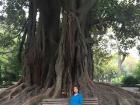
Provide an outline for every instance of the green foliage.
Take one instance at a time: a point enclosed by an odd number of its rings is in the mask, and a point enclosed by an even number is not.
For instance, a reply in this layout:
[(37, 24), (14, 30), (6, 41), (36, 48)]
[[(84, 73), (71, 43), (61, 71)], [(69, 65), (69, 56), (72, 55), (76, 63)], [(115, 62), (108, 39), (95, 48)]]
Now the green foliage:
[(25, 0), (4, 0), (2, 3), (3, 10), (0, 10), (1, 14), (5, 18), (1, 21), (0, 22), (0, 85), (5, 85), (3, 86), (9, 85), (16, 81), (20, 78), (21, 74), (21, 65), (18, 60), (17, 56), (19, 47), (21, 40), (22, 35), (24, 31), (24, 27), (26, 19), (26, 14), (24, 9), (28, 7), (27, 6), (28, 2)]
[(138, 80), (139, 84), (140, 82), (140, 61), (137, 65), (137, 66), (133, 74), (135, 75)]
[[(117, 71), (118, 69), (115, 56), (112, 56), (108, 49), (106, 48), (108, 48), (107, 43), (105, 40), (103, 41), (102, 39), (101, 42), (99, 41), (100, 42), (100, 46), (96, 46), (93, 51), (94, 65), (94, 79), (97, 81), (107, 82), (111, 82), (111, 79), (116, 77), (117, 75)], [(105, 41), (105, 43), (103, 42)]]
[(121, 76), (113, 78), (111, 81), (113, 85), (122, 85), (122, 81), (124, 77), (122, 74)]
[(124, 74), (118, 75), (114, 78), (111, 80), (112, 84), (117, 85), (132, 86), (135, 86), (135, 84), (140, 83), (140, 63), (137, 64), (136, 60), (132, 57), (130, 56), (128, 56), (125, 61), (124, 64), (124, 66), (126, 69)]
[(109, 50), (106, 48), (108, 47), (107, 43), (107, 39), (105, 39), (101, 36), (99, 35), (95, 36), (95, 35), (93, 36), (94, 42), (97, 42), (95, 43), (94, 43), (93, 48), (93, 52), (94, 66), (94, 74), (95, 80), (99, 81), (104, 79), (104, 78), (107, 73), (106, 74), (107, 70), (105, 73), (105, 69), (104, 67), (107, 63), (108, 65), (109, 60), (111, 59), (111, 55)]
[(134, 86), (138, 83), (138, 79), (135, 77), (131, 75), (127, 76), (125, 76), (122, 81), (123, 85), (128, 86)]
[(26, 16), (26, 14), (23, 8), (24, 8), (26, 4), (26, 0), (7, 0), (7, 4), (5, 5), (7, 5), (5, 9), (6, 15), (7, 13), (6, 21), (8, 25), (12, 25), (11, 26), (16, 28), (16, 30), (20, 30), (18, 29), (22, 28), (22, 26), (25, 22), (26, 18), (25, 14)]
[(133, 2), (128, 3), (126, 2), (121, 2), (119, 5), (118, 9), (117, 10), (117, 14), (115, 14), (116, 20), (116, 21), (112, 23), (112, 26), (114, 31), (116, 35), (115, 35), (118, 41), (119, 41), (119, 45), (122, 50), (125, 51), (126, 51), (131, 48), (135, 46), (135, 38), (139, 37), (140, 33), (139, 32), (140, 28), (139, 24), (140, 20), (140, 14), (139, 14), (140, 12), (139, 7), (140, 5), (138, 4), (135, 5)]
[[(120, 51), (119, 52), (119, 53), (124, 54), (128, 54), (128, 50), (135, 46), (136, 42), (136, 40), (140, 35), (140, 31), (139, 33), (140, 28), (140, 24), (139, 26), (140, 20), (140, 4), (136, 2), (136, 3), (132, 0), (125, 0), (121, 1), (115, 0), (99, 0), (97, 4), (93, 9), (91, 18), (92, 18), (91, 22), (98, 20), (97, 24), (95, 24), (92, 28), (93, 35), (94, 45), (96, 47), (93, 47), (94, 51), (94, 64), (95, 78), (101, 78), (105, 79), (111, 75), (113, 79), (112, 78), (113, 82), (118, 83), (116, 82), (121, 83), (121, 79), (122, 79), (121, 75), (118, 75), (118, 73), (117, 68), (118, 70), (117, 63), (119, 61), (115, 60), (117, 61), (108, 62), (111, 60), (106, 56), (111, 56), (108, 52), (108, 48), (113, 47)], [(113, 35), (111, 32), (111, 35), (107, 36), (108, 35), (104, 33), (107, 33), (108, 28), (113, 30)], [(104, 37), (109, 37), (108, 39), (104, 40), (103, 36)], [(111, 46), (108, 46), (109, 41), (111, 44)], [(111, 42), (111, 41), (112, 40), (116, 42), (114, 43)], [(118, 79), (114, 79), (115, 76)], [(104, 42), (105, 40), (105, 44)]]
[(127, 75), (133, 74), (131, 73), (134, 72), (137, 67), (138, 61), (135, 57), (129, 55), (129, 57), (128, 55), (123, 63), (124, 67), (125, 65), (125, 69), (127, 72), (126, 76)]
[(108, 28), (112, 28), (115, 35), (110, 36), (110, 39), (112, 39), (116, 40), (118, 45), (121, 50), (121, 52), (127, 52), (129, 48), (130, 49), (135, 46), (135, 41), (140, 35), (139, 31), (140, 29), (140, 24), (139, 26), (140, 20), (140, 4), (135, 2), (134, 0), (124, 0), (120, 2), (117, 0), (99, 0), (95, 8), (92, 9), (93, 13), (91, 17), (93, 22), (97, 20), (99, 21), (98, 24), (95, 25), (96, 29), (97, 29), (101, 31), (106, 32)]
[(12, 52), (14, 53), (0, 55), (0, 85), (5, 86), (12, 84), (12, 82), (15, 82), (20, 78), (21, 74), (21, 64), (18, 63), (17, 56), (16, 57), (17, 53), (16, 52)]

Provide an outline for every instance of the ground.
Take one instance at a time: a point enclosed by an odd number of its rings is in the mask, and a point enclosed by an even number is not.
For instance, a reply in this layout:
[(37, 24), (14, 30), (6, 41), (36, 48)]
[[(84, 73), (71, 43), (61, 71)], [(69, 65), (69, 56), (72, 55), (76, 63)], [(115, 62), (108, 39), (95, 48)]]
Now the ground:
[[(98, 97), (99, 101), (99, 105), (140, 105), (140, 95), (138, 94), (133, 93), (125, 90), (108, 84), (100, 83), (94, 83), (93, 89), (94, 95), (94, 96)], [(23, 88), (21, 91), (20, 89), (16, 92), (18, 92), (20, 91), (20, 94), (14, 94), (12, 92), (12, 96), (10, 97), (9, 93), (12, 91), (6, 90), (8, 92), (5, 92), (5, 98), (2, 98), (0, 95), (0, 104), (3, 105), (38, 105), (38, 102), (40, 102), (51, 90), (51, 88), (49, 89), (41, 89), (43, 90), (39, 92), (35, 87), (30, 88), (26, 88), (25, 89), (24, 86), (20, 88), (22, 88)], [(36, 94), (36, 93), (40, 93), (41, 94)], [(6, 95), (7, 94), (9, 95)]]

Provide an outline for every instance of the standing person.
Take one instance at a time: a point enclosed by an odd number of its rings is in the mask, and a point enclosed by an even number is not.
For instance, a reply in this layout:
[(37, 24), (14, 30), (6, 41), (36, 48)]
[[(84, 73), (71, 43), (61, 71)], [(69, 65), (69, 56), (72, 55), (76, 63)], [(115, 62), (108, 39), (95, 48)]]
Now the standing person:
[(79, 87), (78, 86), (74, 86), (73, 89), (73, 94), (74, 92), (73, 96), (71, 96), (70, 100), (69, 105), (82, 105), (83, 98), (81, 94), (79, 92)]

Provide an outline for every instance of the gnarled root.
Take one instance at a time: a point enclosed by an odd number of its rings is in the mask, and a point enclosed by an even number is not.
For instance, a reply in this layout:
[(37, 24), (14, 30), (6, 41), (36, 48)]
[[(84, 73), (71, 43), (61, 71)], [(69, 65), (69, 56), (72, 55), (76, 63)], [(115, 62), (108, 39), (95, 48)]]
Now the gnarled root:
[(9, 100), (15, 96), (25, 88), (25, 84), (23, 83), (18, 86), (17, 84), (17, 87), (13, 88), (9, 95)]

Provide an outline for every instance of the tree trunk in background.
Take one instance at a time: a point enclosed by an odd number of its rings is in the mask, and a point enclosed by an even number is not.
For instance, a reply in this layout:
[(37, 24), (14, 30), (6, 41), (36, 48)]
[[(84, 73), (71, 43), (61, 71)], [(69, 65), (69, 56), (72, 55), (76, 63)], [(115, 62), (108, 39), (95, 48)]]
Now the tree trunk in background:
[(123, 72), (123, 62), (124, 62), (127, 55), (127, 53), (123, 52), (118, 48), (118, 68), (121, 75)]

